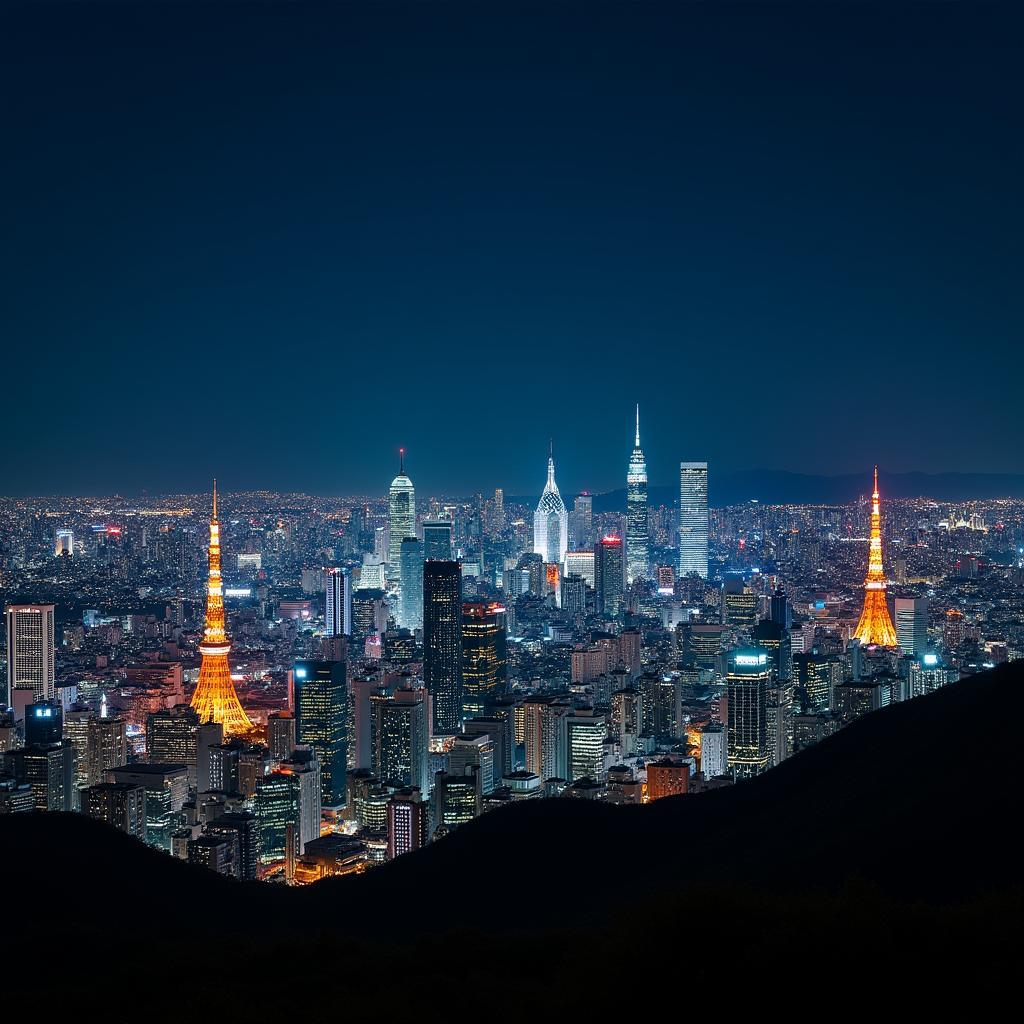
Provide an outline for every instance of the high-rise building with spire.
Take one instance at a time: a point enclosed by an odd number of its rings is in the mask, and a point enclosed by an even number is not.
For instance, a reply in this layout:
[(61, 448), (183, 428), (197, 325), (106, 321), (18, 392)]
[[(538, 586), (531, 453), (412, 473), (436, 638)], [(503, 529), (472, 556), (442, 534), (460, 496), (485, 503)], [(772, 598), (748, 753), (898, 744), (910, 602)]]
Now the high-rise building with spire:
[(629, 462), (627, 482), (626, 580), (628, 585), (647, 578), (649, 574), (648, 501), (648, 483), (646, 461), (640, 445), (639, 418), (639, 408), (637, 404), (635, 444)]
[(870, 529), (869, 560), (868, 570), (865, 580), (865, 593), (863, 609), (854, 636), (864, 645), (872, 644), (886, 647), (896, 647), (897, 637), (886, 602), (886, 581), (883, 565), (880, 520), (880, 508), (877, 465), (874, 471), (874, 480)]
[(404, 471), (404, 448), (400, 448), (400, 473), (391, 482), (389, 493), (389, 515), (388, 570), (389, 578), (399, 579), (401, 547), (402, 541), (408, 537), (415, 537), (416, 531), (415, 490), (412, 482)]
[(544, 562), (553, 563), (561, 563), (564, 559), (568, 546), (568, 515), (555, 480), (553, 444), (549, 452), (547, 481), (534, 516), (534, 554), (540, 554)]
[(214, 480), (212, 517), (210, 523), (209, 570), (205, 626), (203, 639), (199, 647), (202, 657), (199, 679), (190, 704), (202, 722), (212, 721), (221, 724), (225, 735), (233, 735), (249, 732), (254, 728), (240, 703), (231, 678), (228, 660), (230, 645), (226, 632), (221, 569), (221, 556), (216, 484)]

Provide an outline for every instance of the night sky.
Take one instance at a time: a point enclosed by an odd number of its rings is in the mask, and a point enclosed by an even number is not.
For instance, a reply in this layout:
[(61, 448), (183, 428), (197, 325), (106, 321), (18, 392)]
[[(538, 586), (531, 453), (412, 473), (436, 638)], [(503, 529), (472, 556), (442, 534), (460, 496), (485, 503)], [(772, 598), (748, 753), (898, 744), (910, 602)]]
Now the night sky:
[(888, 470), (1024, 472), (1020, 417), (1024, 236), (1021, 31), (1014, 7), (596, 4), (583, 4), (73, 4), (6, 13), (0, 33), (3, 214), (0, 317), (4, 372), (0, 494), (137, 492), (204, 488), (215, 473), (227, 490), (262, 487), (336, 494), (383, 491), (397, 469), (397, 446), (408, 446), (407, 468), (419, 491), (540, 493), (551, 436), (563, 492), (623, 487), (637, 400), (652, 483), (671, 483), (680, 459), (709, 459), (713, 471), (762, 468), (818, 473)]

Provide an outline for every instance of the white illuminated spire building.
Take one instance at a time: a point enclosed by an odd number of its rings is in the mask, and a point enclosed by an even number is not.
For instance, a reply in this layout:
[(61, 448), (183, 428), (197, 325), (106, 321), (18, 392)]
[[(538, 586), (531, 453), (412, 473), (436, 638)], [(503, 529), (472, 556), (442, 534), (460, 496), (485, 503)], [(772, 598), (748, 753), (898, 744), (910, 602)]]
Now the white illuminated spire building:
[(400, 471), (391, 483), (389, 493), (389, 525), (388, 570), (389, 578), (399, 579), (400, 556), (402, 541), (408, 537), (415, 537), (416, 518), (414, 485), (404, 471), (404, 448), (400, 448)]
[(553, 445), (549, 456), (547, 481), (534, 516), (534, 552), (541, 555), (544, 562), (562, 563), (564, 559), (568, 546), (568, 515), (555, 480)]
[(639, 408), (637, 404), (635, 445), (630, 458), (627, 476), (626, 580), (629, 584), (649, 577), (648, 494), (648, 483), (646, 461), (640, 445), (639, 418)]

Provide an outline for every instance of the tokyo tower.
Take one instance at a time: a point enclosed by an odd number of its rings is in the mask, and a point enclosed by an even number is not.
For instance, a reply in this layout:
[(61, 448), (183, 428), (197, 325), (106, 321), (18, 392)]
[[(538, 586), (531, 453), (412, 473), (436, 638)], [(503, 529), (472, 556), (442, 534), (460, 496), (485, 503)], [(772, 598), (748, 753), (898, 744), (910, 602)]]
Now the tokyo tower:
[(226, 635), (221, 568), (221, 559), (216, 484), (214, 480), (212, 517), (210, 522), (209, 573), (204, 637), (199, 647), (202, 657), (199, 680), (191, 700), (191, 706), (197, 713), (201, 722), (213, 721), (222, 724), (225, 736), (250, 732), (254, 728), (240, 703), (231, 678), (228, 661), (230, 643)]
[(864, 606), (854, 635), (862, 644), (889, 647), (896, 647), (897, 639), (886, 602), (886, 582), (883, 566), (880, 523), (880, 514), (877, 467), (874, 471), (868, 572), (866, 576)]

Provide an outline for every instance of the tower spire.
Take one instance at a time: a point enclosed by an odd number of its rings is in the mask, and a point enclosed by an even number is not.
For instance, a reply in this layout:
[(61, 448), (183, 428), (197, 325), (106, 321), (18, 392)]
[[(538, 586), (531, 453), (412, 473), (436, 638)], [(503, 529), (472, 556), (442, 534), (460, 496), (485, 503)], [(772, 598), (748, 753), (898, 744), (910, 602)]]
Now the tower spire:
[(636, 409), (636, 426), (635, 443), (635, 447), (639, 448), (640, 446), (639, 416), (639, 406), (637, 402)]
[(876, 464), (874, 471), (869, 549), (869, 563), (864, 585), (865, 589), (864, 605), (854, 636), (864, 644), (873, 644), (886, 647), (896, 647), (897, 639), (886, 601), (886, 581), (883, 564), (880, 521), (880, 503), (877, 479), (878, 473)]
[(212, 519), (210, 524), (209, 567), (205, 624), (203, 639), (199, 646), (202, 657), (199, 679), (191, 700), (191, 706), (197, 713), (201, 722), (213, 721), (221, 724), (226, 735), (250, 732), (253, 727), (239, 701), (230, 673), (228, 656), (231, 646), (226, 633), (221, 568), (221, 552), (217, 508), (216, 485), (214, 480)]
[(399, 451), (400, 453), (400, 475), (404, 475), (404, 455), (405, 451), (404, 447), (400, 447)]

